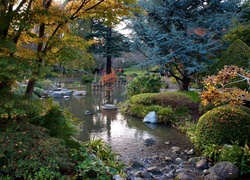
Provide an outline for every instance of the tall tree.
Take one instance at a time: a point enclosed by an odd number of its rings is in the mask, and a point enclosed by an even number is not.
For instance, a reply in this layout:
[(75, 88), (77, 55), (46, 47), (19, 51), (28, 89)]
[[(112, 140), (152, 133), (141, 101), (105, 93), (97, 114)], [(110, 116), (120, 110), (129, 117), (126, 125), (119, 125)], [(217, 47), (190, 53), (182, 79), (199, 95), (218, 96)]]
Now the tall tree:
[[(120, 1), (106, 0), (84, 0), (68, 1), (63, 4), (54, 3), (53, 0), (22, 0), (20, 1), (4, 0), (0, 2), (0, 16), (1, 20), (0, 25), (0, 59), (1, 57), (0, 66), (1, 70), (0, 77), (0, 89), (6, 88), (6, 89), (10, 90), (12, 84), (25, 78), (30, 79), (25, 93), (29, 96), (32, 92), (36, 82), (41, 75), (44, 67), (60, 62), (66, 54), (69, 61), (77, 59), (87, 59), (85, 57), (89, 57), (86, 46), (90, 44), (75, 34), (73, 34), (70, 27), (75, 23), (76, 19), (82, 18), (83, 19), (98, 18), (102, 17), (110, 19), (110, 22), (117, 21), (117, 17), (129, 14), (131, 9), (128, 8), (128, 4), (134, 4), (135, 0), (124, 0)], [(113, 12), (112, 17), (109, 17), (111, 13), (106, 13), (111, 11)]]
[(101, 54), (102, 56), (106, 58), (106, 73), (109, 74), (111, 73), (111, 67), (112, 63), (111, 61), (112, 57), (119, 57), (121, 56), (123, 52), (125, 52), (129, 50), (129, 44), (124, 35), (114, 30), (109, 26), (105, 25), (105, 23), (100, 20), (92, 19), (92, 31), (87, 37), (91, 39), (95, 39), (97, 43), (94, 43), (90, 49), (94, 54)]
[(168, 0), (151, 0), (147, 1), (140, 1), (139, 5), (145, 10), (145, 14), (137, 14), (137, 17), (133, 21), (132, 27), (135, 33), (133, 35), (134, 45), (134, 49), (139, 49), (149, 59), (148, 64), (152, 65), (159, 64), (166, 68), (170, 73), (180, 84), (180, 90), (188, 90), (188, 88), (191, 76), (196, 74), (205, 70), (209, 64), (214, 63), (211, 59), (215, 58), (218, 52), (223, 46), (221, 39), (222, 35), (228, 31), (237, 12), (238, 8), (238, 1), (231, 1), (199, 0), (201, 1), (191, 0), (174, 1)]

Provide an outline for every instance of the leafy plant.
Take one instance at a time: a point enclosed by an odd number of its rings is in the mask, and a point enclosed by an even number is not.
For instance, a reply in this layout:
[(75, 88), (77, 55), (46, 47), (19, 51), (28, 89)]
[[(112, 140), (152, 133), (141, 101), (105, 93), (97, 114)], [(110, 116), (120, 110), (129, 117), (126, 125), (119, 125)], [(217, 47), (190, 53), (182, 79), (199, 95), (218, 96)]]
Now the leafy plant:
[(66, 179), (66, 175), (65, 177), (64, 174), (70, 174), (74, 173), (74, 164), (70, 157), (70, 153), (69, 150), (61, 140), (49, 137), (44, 128), (34, 126), (30, 124), (22, 122), (23, 123), (13, 122), (1, 122), (0, 131), (1, 129), (0, 140), (1, 145), (0, 148), (0, 167), (1, 175), (9, 177), (12, 179), (41, 179), (45, 177), (49, 179), (53, 179), (57, 178), (62, 179)]
[(126, 93), (125, 91), (126, 96), (130, 98), (131, 97), (134, 95), (140, 94), (143, 93), (155, 93), (160, 91), (161, 85), (161, 78), (159, 75), (155, 74), (152, 74), (148, 75), (140, 75), (136, 77), (135, 77), (130, 81), (126, 87)]
[(117, 77), (115, 73), (109, 73), (111, 74), (107, 74), (101, 77), (101, 82), (105, 85), (109, 85), (107, 86), (112, 85), (117, 81)]
[(227, 67), (225, 66), (217, 75), (209, 76), (204, 80), (204, 86), (205, 90), (201, 92), (201, 98), (203, 105), (206, 105), (210, 103), (217, 105), (226, 104), (224, 103), (229, 103), (232, 105), (239, 105), (244, 104), (245, 99), (250, 99), (250, 95), (246, 90), (242, 90), (236, 87), (228, 87), (228, 85), (233, 85), (238, 81), (233, 81), (236, 77), (240, 77), (242, 79), (239, 81), (247, 81), (249, 84), (249, 78), (250, 74), (248, 73), (243, 69), (236, 66), (231, 66)]
[(123, 174), (123, 172), (124, 164), (120, 162), (117, 158), (118, 155), (112, 152), (110, 146), (109, 146), (101, 139), (99, 139), (94, 136), (92, 136), (88, 142), (84, 143), (84, 147), (83, 145), (78, 151), (74, 152), (74, 156), (77, 161), (78, 159), (78, 163), (76, 167), (77, 172), (79, 177), (83, 179), (101, 179), (105, 180), (107, 179), (111, 179), (113, 175), (118, 174), (118, 173)]
[(73, 118), (71, 113), (70, 113), (65, 109), (63, 110), (58, 103), (54, 103), (52, 99), (47, 99), (44, 104), (46, 108), (46, 110), (42, 116), (38, 116), (31, 118), (30, 118), (29, 122), (33, 124), (41, 126), (47, 129), (50, 136), (63, 139), (68, 143), (73, 145), (74, 143), (71, 139), (72, 136), (76, 134), (77, 130), (76, 126), (74, 125), (75, 119)]
[(94, 75), (90, 74), (92, 75), (88, 74), (84, 74), (86, 75), (82, 75), (82, 82), (87, 83), (93, 82), (94, 80)]
[(228, 161), (236, 165), (240, 170), (240, 174), (242, 175), (249, 174), (250, 172), (250, 151), (249, 147), (246, 142), (245, 145), (242, 146), (241, 147), (237, 141), (236, 143), (232, 143), (232, 145), (217, 145), (211, 144), (204, 146), (203, 155), (207, 157), (210, 160), (214, 162), (224, 161)]

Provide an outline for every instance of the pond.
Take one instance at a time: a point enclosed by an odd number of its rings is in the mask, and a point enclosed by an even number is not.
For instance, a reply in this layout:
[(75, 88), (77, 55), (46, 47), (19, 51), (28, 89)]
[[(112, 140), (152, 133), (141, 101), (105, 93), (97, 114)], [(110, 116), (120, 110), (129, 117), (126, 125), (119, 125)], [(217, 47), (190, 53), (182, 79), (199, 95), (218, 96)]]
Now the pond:
[[(61, 98), (54, 98), (55, 101), (58, 101), (62, 108), (66, 108), (72, 113), (74, 117), (78, 118), (81, 123), (80, 126), (81, 131), (78, 136), (78, 138), (84, 141), (89, 140), (90, 136), (96, 136), (101, 138), (111, 146), (113, 151), (121, 155), (121, 159), (127, 161), (131, 159), (151, 156), (165, 153), (170, 147), (177, 146), (182, 150), (186, 150), (194, 148), (191, 142), (184, 134), (177, 131), (173, 128), (165, 125), (147, 124), (142, 122), (143, 119), (122, 115), (119, 109), (113, 110), (104, 110), (100, 107), (107, 99), (105, 92), (101, 90), (92, 90), (91, 86), (86, 86), (87, 95), (77, 98), (73, 96), (67, 99)], [(123, 93), (125, 88), (123, 84), (114, 88), (113, 96), (111, 98), (111, 102), (118, 103), (124, 101)], [(155, 143), (151, 146), (146, 146), (144, 142), (149, 138), (155, 140)], [(86, 109), (92, 113), (90, 114), (85, 114)], [(171, 142), (168, 146), (166, 142)]]

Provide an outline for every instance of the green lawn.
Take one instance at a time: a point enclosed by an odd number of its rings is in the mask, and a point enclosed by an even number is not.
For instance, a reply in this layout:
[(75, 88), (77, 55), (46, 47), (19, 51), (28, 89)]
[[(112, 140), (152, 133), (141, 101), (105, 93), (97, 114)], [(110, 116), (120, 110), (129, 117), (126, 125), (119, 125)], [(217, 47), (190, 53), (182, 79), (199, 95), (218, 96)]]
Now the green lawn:
[(142, 70), (139, 68), (134, 67), (130, 67), (128, 68), (124, 68), (123, 71), (124, 69), (124, 74), (128, 75), (126, 76), (130, 76), (134, 74), (135, 74), (139, 75), (147, 73), (147, 71), (146, 70)]

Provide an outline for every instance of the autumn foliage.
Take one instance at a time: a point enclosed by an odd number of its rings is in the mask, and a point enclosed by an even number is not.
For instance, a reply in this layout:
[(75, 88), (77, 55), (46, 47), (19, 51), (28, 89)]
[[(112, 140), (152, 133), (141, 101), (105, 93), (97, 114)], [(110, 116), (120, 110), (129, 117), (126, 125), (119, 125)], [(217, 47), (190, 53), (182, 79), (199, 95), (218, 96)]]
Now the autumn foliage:
[(114, 84), (117, 80), (117, 77), (115, 73), (109, 73), (111, 74), (107, 74), (103, 76), (102, 75), (101, 82), (105, 85), (110, 85)]
[[(205, 90), (201, 93), (201, 96), (202, 104), (206, 106), (207, 104), (211, 103), (216, 105), (228, 103), (232, 105), (236, 104), (238, 105), (243, 104), (245, 100), (250, 100), (250, 95), (248, 91), (247, 90), (243, 90), (233, 86), (236, 83), (242, 81), (246, 81), (250, 84), (250, 73), (246, 72), (243, 68), (240, 68), (236, 66), (225, 66), (217, 75), (209, 76), (204, 80), (204, 86)], [(240, 77), (241, 79), (236, 81), (232, 81), (237, 77)]]

